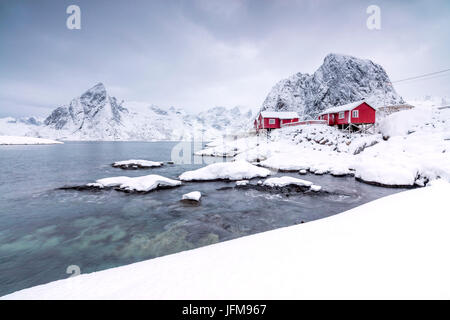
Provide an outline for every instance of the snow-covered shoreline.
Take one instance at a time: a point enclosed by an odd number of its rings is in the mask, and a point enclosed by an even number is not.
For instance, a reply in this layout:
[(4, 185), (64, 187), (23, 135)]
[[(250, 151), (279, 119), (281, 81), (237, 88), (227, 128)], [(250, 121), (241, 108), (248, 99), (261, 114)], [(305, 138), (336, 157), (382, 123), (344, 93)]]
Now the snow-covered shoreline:
[(406, 191), (382, 198), (334, 216), (304, 224), (270, 231), (125, 266), (58, 281), (24, 290), (5, 296), (1, 299), (300, 299), (304, 298), (347, 299), (414, 299), (450, 299), (450, 260), (445, 253), (450, 239), (448, 231), (450, 216), (446, 210), (450, 184), (440, 179), (428, 187)]
[(198, 154), (214, 156), (227, 156), (236, 161), (245, 160), (273, 170), (306, 172), (307, 170), (315, 174), (330, 174), (335, 176), (352, 175), (357, 179), (367, 183), (389, 187), (406, 187), (423, 186), (430, 181), (440, 178), (450, 181), (450, 109), (441, 109), (437, 107), (417, 104), (416, 108), (395, 113), (380, 119), (378, 126), (379, 134), (368, 134), (350, 133), (324, 125), (306, 125), (283, 128), (271, 132), (269, 136), (249, 136), (234, 140), (223, 139), (212, 143)]
[(31, 137), (13, 136), (1, 136), (0, 134), (0, 145), (38, 145), (59, 144), (63, 144), (63, 142), (58, 141), (54, 140), (38, 138)]

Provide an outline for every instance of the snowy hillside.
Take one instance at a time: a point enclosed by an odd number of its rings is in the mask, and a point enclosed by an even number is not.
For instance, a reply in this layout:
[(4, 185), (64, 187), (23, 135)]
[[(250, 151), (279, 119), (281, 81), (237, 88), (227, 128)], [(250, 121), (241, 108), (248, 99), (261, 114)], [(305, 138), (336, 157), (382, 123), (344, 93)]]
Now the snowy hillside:
[(216, 107), (197, 114), (191, 114), (180, 108), (163, 108), (145, 103), (135, 102), (118, 101), (115, 97), (110, 96), (102, 83), (99, 83), (80, 96), (73, 99), (69, 104), (56, 108), (44, 121), (34, 118), (20, 119), (8, 118), (0, 119), (0, 134), (14, 134), (23, 136), (40, 137), (64, 140), (85, 140), (106, 141), (125, 140), (140, 141), (163, 140), (189, 140), (194, 136), (209, 140), (228, 132), (235, 133), (245, 129), (252, 117), (251, 111), (243, 112), (237, 107), (229, 110), (223, 107)]
[(379, 134), (369, 134), (350, 133), (325, 125), (308, 125), (289, 127), (273, 131), (268, 137), (251, 136), (235, 140), (229, 139), (221, 139), (208, 144), (208, 148), (197, 152), (196, 154), (234, 157), (235, 160), (246, 160), (271, 169), (292, 171), (307, 170), (314, 174), (351, 175), (367, 183), (395, 187), (425, 186), (430, 181), (440, 178), (450, 181), (450, 109), (440, 105), (432, 105), (427, 101), (422, 102), (416, 101), (415, 108), (394, 113), (381, 120), (379, 124)]
[(404, 103), (403, 99), (397, 94), (391, 83), (388, 76), (383, 68), (369, 60), (359, 59), (351, 56), (335, 54), (329, 54), (325, 58), (323, 63), (313, 75), (298, 73), (287, 79), (282, 80), (276, 84), (266, 98), (262, 106), (262, 110), (291, 111), (297, 111), (302, 118), (315, 118), (319, 113), (328, 108), (360, 100), (365, 99), (374, 106)]

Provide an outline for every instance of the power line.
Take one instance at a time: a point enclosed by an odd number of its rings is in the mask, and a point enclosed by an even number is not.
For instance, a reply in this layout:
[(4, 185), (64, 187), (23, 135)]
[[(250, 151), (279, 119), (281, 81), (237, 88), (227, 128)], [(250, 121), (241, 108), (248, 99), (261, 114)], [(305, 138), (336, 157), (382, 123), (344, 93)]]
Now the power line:
[(403, 79), (391, 82), (393, 83), (397, 83), (405, 81), (417, 79), (426, 77), (432, 75), (434, 75), (450, 71), (450, 67), (449, 69), (447, 69), (435, 72), (430, 73), (417, 76)]
[(400, 85), (405, 84), (416, 83), (418, 81), (430, 80), (440, 78), (446, 77), (450, 76), (450, 73), (446, 73), (448, 74), (440, 74), (429, 77), (426, 77), (414, 79), (407, 82), (404, 82), (398, 84)]

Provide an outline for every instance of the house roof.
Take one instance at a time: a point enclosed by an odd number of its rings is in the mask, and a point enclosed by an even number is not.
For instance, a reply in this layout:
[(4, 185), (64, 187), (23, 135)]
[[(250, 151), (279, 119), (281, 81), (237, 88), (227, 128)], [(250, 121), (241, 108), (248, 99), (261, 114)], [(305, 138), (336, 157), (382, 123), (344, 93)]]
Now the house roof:
[(261, 114), (263, 118), (271, 118), (288, 119), (299, 118), (299, 116), (297, 112), (285, 112), (267, 111), (263, 111), (259, 114)]
[(365, 100), (359, 100), (361, 101), (356, 101), (348, 104), (335, 107), (327, 109), (323, 112), (319, 114), (321, 115), (335, 113), (351, 110), (357, 107), (363, 103), (365, 103), (364, 102), (370, 106)]

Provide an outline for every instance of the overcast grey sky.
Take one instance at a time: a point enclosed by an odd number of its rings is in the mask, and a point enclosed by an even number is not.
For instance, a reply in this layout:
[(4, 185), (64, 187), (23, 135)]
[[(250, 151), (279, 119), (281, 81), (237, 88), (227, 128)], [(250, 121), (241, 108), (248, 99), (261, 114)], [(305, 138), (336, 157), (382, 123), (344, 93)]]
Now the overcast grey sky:
[[(119, 0), (0, 0), (0, 116), (47, 115), (50, 110), (69, 101), (98, 82), (104, 82), (111, 94), (120, 99), (142, 101), (163, 106), (177, 106), (196, 111), (216, 106), (234, 106), (259, 107), (272, 86), (278, 81), (297, 72), (313, 73), (329, 52), (348, 54), (372, 60), (384, 66), (392, 81), (421, 74), (450, 68), (450, 1), (390, 1), (260, 0), (169, 0), (165, 1), (135, 0), (131, 1)], [(416, 81), (395, 85), (397, 91), (406, 98), (425, 95), (450, 95), (450, 77), (448, 74), (426, 81)], [(81, 7), (81, 30), (66, 29), (66, 9), (71, 3)], [(367, 30), (367, 7), (374, 4), (381, 8), (381, 30)]]

